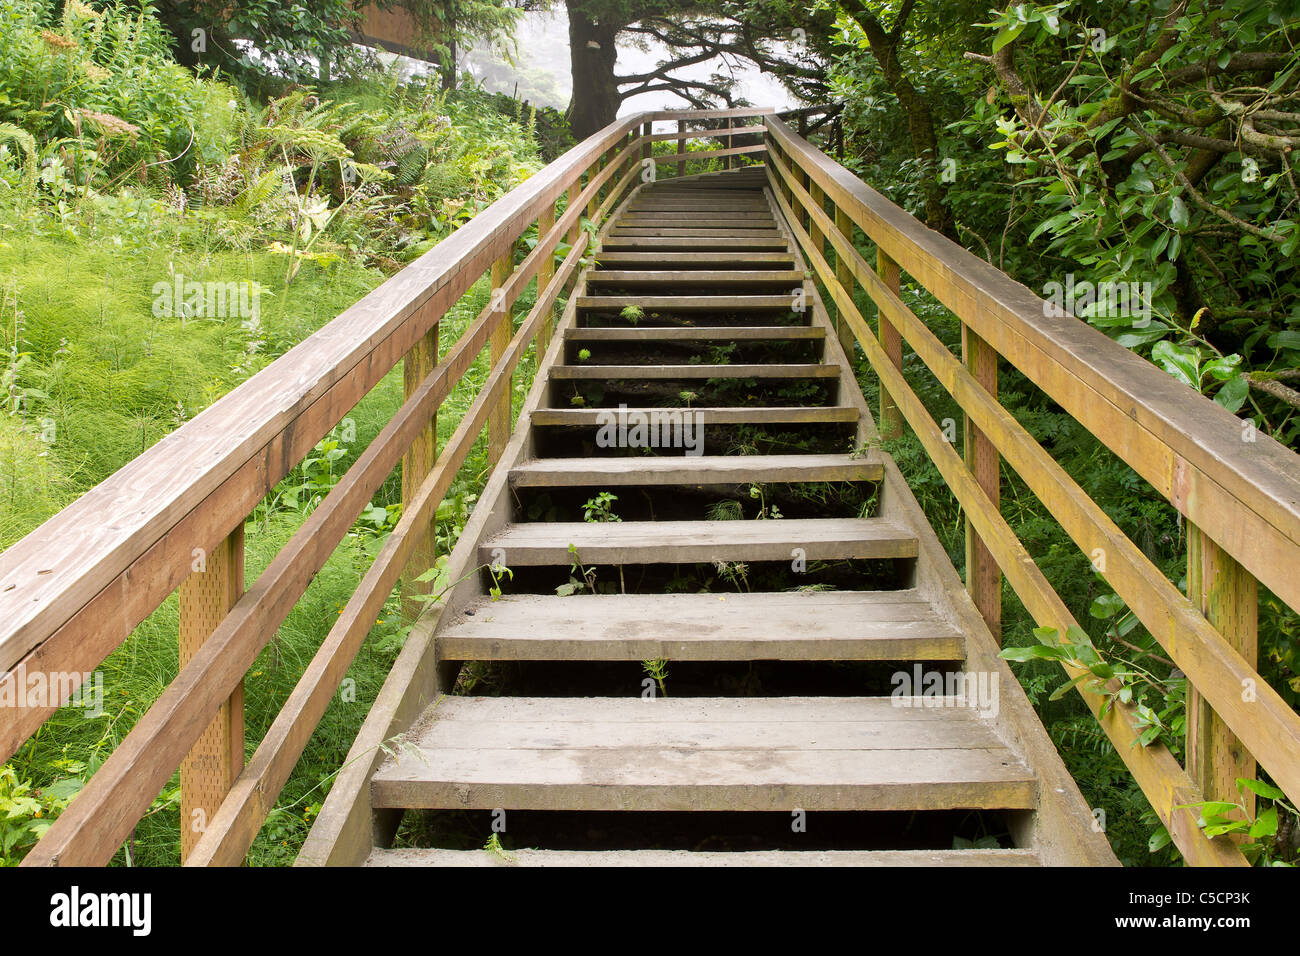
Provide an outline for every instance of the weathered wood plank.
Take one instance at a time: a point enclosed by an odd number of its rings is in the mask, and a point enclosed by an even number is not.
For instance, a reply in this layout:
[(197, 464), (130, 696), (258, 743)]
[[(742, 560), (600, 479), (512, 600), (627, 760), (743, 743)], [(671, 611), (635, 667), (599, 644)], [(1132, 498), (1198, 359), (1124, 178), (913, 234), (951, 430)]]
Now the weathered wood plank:
[(702, 455), (687, 458), (668, 457), (584, 458), (538, 459), (522, 463), (510, 471), (510, 482), (515, 487), (551, 487), (596, 484), (617, 486), (676, 484), (696, 485), (734, 483), (864, 481), (878, 481), (883, 471), (878, 452), (855, 458), (845, 455)]
[[(420, 727), (411, 735), (419, 752), (385, 761), (373, 778), (372, 796), (378, 806), (541, 809), (642, 810), (917, 810), (959, 807), (1032, 808), (1036, 793), (1032, 773), (964, 708), (931, 708), (937, 714), (915, 720), (914, 727), (972, 725), (987, 735), (985, 747), (934, 749), (878, 749), (870, 735), (832, 749), (808, 749), (834, 723), (854, 723), (836, 706), (856, 698), (786, 698), (778, 717), (762, 699), (748, 699), (741, 722), (677, 717), (677, 699), (591, 698), (563, 702), (582, 716), (573, 721), (552, 723), (546, 737), (559, 740), (540, 750), (509, 743), (494, 721), (473, 718), (474, 698), (467, 698), (460, 714), (446, 717), (431, 709), (427, 744)], [(608, 748), (591, 736), (593, 725), (605, 725), (622, 745)], [(739, 730), (738, 739), (774, 737), (772, 746), (737, 746), (727, 729)], [(688, 711), (719, 702), (695, 699)], [(802, 714), (804, 726), (796, 730), (787, 725)], [(659, 718), (648, 722), (639, 715), (655, 710)], [(507, 730), (522, 727), (517, 720), (505, 720)], [(617, 718), (630, 711), (637, 716), (625, 722)], [(894, 719), (895, 729), (912, 721)], [(548, 712), (558, 701), (547, 698)]]
[(838, 366), (815, 364), (771, 364), (693, 365), (604, 365), (600, 364), (558, 365), (551, 368), (551, 376), (558, 380), (651, 380), (764, 378), (769, 379), (815, 379), (838, 378), (840, 371)]
[(538, 408), (531, 413), (532, 424), (543, 426), (581, 426), (600, 425), (624, 415), (681, 414), (699, 425), (753, 423), (798, 423), (857, 422), (859, 411), (853, 406), (779, 406), (775, 407), (698, 407), (689, 409), (681, 408), (645, 407), (609, 409)]
[(596, 523), (582, 522), (549, 522), (512, 525), (480, 545), (480, 556), (486, 564), (503, 551), (506, 566), (570, 564), (570, 545), (576, 546), (584, 563), (662, 563), (728, 561), (789, 561), (798, 548), (807, 560), (914, 558), (916, 541), (910, 531), (875, 518), (869, 519), (785, 519), (778, 521), (679, 521)]
[(386, 867), (584, 867), (824, 867), (1018, 867), (1043, 865), (1034, 851), (1021, 849), (778, 851), (734, 851), (632, 850), (591, 851), (524, 849), (510, 851), (503, 857), (480, 850), (462, 851), (438, 849), (394, 849), (374, 851), (364, 865)]
[(648, 296), (642, 295), (622, 296), (581, 295), (577, 297), (577, 309), (582, 310), (610, 310), (619, 311), (628, 306), (634, 306), (645, 310), (677, 313), (701, 311), (726, 312), (761, 311), (793, 312), (795, 302), (793, 293), (784, 295)]
[(720, 271), (716, 270), (654, 270), (626, 271), (606, 269), (592, 272), (587, 278), (588, 287), (615, 285), (631, 287), (636, 286), (730, 286), (775, 285), (785, 290), (799, 286), (804, 277), (803, 273), (792, 271), (743, 270)]
[(625, 595), (588, 595), (572, 599), (553, 596), (513, 595), (478, 602), (436, 637), (441, 658), (455, 660), (949, 660), (963, 659), (963, 636), (911, 592), (797, 592), (788, 593)]
[(566, 336), (566, 341), (596, 342), (685, 341), (756, 341), (812, 340), (825, 338), (825, 330), (817, 326), (662, 326), (624, 327), (597, 327), (573, 328)]

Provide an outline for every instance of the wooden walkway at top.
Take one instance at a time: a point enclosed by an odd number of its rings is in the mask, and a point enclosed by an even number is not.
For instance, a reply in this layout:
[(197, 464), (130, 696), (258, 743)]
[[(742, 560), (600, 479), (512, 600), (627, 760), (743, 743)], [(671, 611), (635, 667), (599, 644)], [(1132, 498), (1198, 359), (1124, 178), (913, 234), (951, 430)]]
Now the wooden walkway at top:
[[(453, 571), (496, 563), (546, 584), (488, 596), (482, 571), (452, 591), (431, 637), (446, 680), (459, 661), (567, 662), (668, 660), (668, 696), (642, 700), (638, 681), (618, 696), (520, 697), (442, 696), (450, 688), (436, 681), (401, 750), (377, 766), (361, 802), (385, 824), (351, 829), (332, 845), (309, 840), (304, 860), (392, 865), (480, 865), (490, 857), (481, 850), (386, 848), (398, 815), (413, 810), (642, 812), (939, 812), (958, 809), (994, 813), (1016, 845), (1002, 850), (952, 850), (953, 842), (901, 851), (886, 845), (817, 854), (795, 849), (701, 854), (660, 850), (663, 832), (644, 832), (639, 846), (616, 850), (533, 849), (516, 856), (519, 865), (1009, 865), (1114, 862), (1092, 817), (889, 456), (874, 447), (875, 426), (800, 253), (777, 214), (761, 168), (642, 187), (604, 230), (594, 266), (581, 275), (498, 469), (452, 563)], [(998, 699), (982, 712), (976, 700), (863, 697), (674, 697), (672, 664), (689, 661), (891, 662), (910, 675), (914, 666), (993, 675)], [(518, 495), (569, 492), (574, 501), (607, 490), (648, 501), (651, 514), (669, 514), (689, 490), (743, 491), (755, 483), (806, 484), (847, 481), (878, 489), (878, 512), (869, 516), (753, 520), (663, 519), (595, 523), (529, 520)], [(549, 584), (567, 579), (573, 560), (611, 574), (613, 567), (791, 564), (792, 555), (867, 568), (885, 568), (898, 586), (839, 590), (797, 589), (732, 593), (607, 593), (558, 596)], [(702, 455), (679, 448), (600, 447), (601, 424), (635, 421), (637, 414), (702, 422)], [(813, 453), (732, 453), (736, 426), (746, 428), (750, 446), (783, 429), (820, 429)], [(734, 377), (750, 392), (776, 396), (783, 387), (825, 383), (821, 398), (787, 404), (716, 403)], [(717, 364), (709, 348), (735, 344), (759, 359)], [(592, 382), (606, 390), (599, 404), (571, 400)], [(641, 394), (655, 399), (627, 409), (624, 398)], [(699, 392), (687, 409), (676, 390)]]

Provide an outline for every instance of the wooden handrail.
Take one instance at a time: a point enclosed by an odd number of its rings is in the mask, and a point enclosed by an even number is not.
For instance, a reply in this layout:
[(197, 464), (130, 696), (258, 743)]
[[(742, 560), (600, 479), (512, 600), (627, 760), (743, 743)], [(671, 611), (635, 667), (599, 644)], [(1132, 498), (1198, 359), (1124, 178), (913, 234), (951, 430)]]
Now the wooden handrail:
[[(745, 109), (725, 111), (648, 112), (617, 121), (565, 153), (341, 315), (0, 555), (0, 681), (16, 682), (27, 671), (82, 673), (92, 670), (220, 546), (234, 547), (247, 515), (371, 388), (406, 356), (406, 402), (246, 592), (233, 587), (229, 612), (203, 622), (179, 673), (24, 861), (28, 864), (106, 863), (240, 681), (244, 673), (397, 462), (403, 461), (404, 514), (256, 754), (194, 848), (194, 862), (237, 862), (244, 855), (361, 642), (411, 558), (428, 543), (428, 523), (485, 422), (507, 429), (510, 373), (535, 335), (547, 335), (557, 297), (575, 274), (589, 239), (580, 229), (584, 213), (601, 222), (641, 170), (639, 159), (651, 150), (653, 122), (714, 119), (734, 122), (771, 111)], [(429, 443), (437, 408), (491, 339), (495, 344), (490, 376), (445, 450), (413, 453), (419, 442)], [(438, 363), (437, 328), (444, 313), (495, 263), (492, 300)], [(63, 700), (0, 711), (0, 761), (10, 756)], [(536, 277), (538, 299), (517, 334), (510, 319), (513, 303)], [(517, 265), (511, 251), (535, 221), (539, 241)], [(691, 160), (763, 150), (762, 146), (690, 153)], [(556, 249), (567, 240), (571, 249), (556, 272)], [(717, 132), (687, 130), (682, 140)], [(562, 215), (555, 208), (562, 193), (568, 196)]]
[[(901, 300), (897, 283), (873, 271), (852, 244), (852, 223), (877, 245), (882, 265), (896, 262), (951, 310), (981, 346), (994, 348), (1142, 474), (1159, 476), (1157, 463), (1170, 464), (1162, 489), (1169, 501), (1193, 521), (1209, 520), (1221, 530), (1217, 509), (1248, 518), (1254, 533), (1286, 561), (1281, 567), (1264, 567), (1269, 585), (1294, 608), (1296, 589), (1284, 571), (1300, 563), (1300, 543), (1294, 520), (1300, 497), (1300, 459), (1271, 439), (1259, 438), (1245, 461), (1239, 420), (1072, 316), (1054, 321), (1044, 302), (1028, 289), (916, 221), (792, 132), (778, 117), (769, 117), (769, 176), (777, 202), (877, 374), (966, 513), (968, 561), (975, 541), (996, 561), (1037, 623), (1064, 632), (1076, 623), (997, 510), (996, 497), (957, 454), (902, 376), (900, 364), (862, 318), (851, 293), (857, 282), (878, 306), (880, 331), (898, 330), (962, 409), (971, 428), (1020, 475), (1085, 553), (1109, 558), (1099, 570), (1188, 677), (1189, 693), (1204, 710), (1189, 735), (1186, 771), (1163, 746), (1133, 747), (1139, 737), (1124, 705), (1102, 712), (1100, 696), (1077, 686), (1188, 862), (1223, 865), (1244, 862), (1230, 840), (1206, 838), (1187, 807), (1205, 799), (1231, 799), (1233, 775), (1252, 775), (1250, 759), (1221, 755), (1248, 748), (1293, 799), (1300, 791), (1300, 718), (1240, 654), (1253, 638), (1253, 580), (1217, 585), (1215, 614), (1203, 614), (1199, 597), (1184, 597), (998, 402), (992, 384), (956, 357)], [(1119, 393), (1128, 396), (1123, 419), (1129, 430), (1103, 431), (1116, 423), (1114, 415), (1094, 404)], [(1248, 568), (1260, 567), (1259, 558), (1228, 533), (1222, 548)], [(1217, 489), (1217, 496), (1187, 494), (1188, 487)], [(1071, 678), (1088, 673), (1064, 661)], [(1191, 424), (1203, 415), (1207, 424), (1200, 431)], [(833, 267), (824, 246), (828, 240), (834, 251)], [(1169, 435), (1175, 423), (1189, 430)], [(968, 588), (977, 591), (968, 565)]]

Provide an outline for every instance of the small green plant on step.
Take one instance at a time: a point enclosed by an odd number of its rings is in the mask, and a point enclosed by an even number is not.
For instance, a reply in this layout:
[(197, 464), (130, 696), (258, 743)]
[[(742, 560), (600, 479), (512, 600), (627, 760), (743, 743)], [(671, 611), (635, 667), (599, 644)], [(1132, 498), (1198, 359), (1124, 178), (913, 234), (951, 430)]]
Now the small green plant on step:
[(582, 564), (576, 544), (570, 543), (568, 549), (571, 560), (570, 579), (568, 583), (560, 585), (555, 588), (556, 594), (560, 596), (569, 596), (586, 591), (595, 595), (596, 589), (597, 568), (587, 568)]
[[(609, 492), (601, 492), (596, 496), (586, 501), (583, 506), (583, 513), (584, 521), (591, 523), (598, 523), (621, 522), (622, 518), (613, 512), (613, 504), (618, 500), (616, 495)], [(626, 593), (624, 573), (622, 565), (618, 565), (621, 593)]]
[(413, 582), (430, 585), (428, 592), (408, 595), (406, 599), (419, 603), (440, 603), (448, 592), (459, 583), (484, 570), (488, 571), (493, 583), (488, 589), (492, 602), (501, 598), (501, 580), (513, 580), (513, 572), (506, 565), (498, 563), (477, 565), (456, 581), (448, 581), (447, 555), (441, 555), (436, 558), (433, 566), (416, 577)]
[(762, 484), (752, 484), (749, 489), (750, 498), (760, 501), (760, 508), (755, 520), (774, 519), (781, 519), (783, 515), (775, 503), (769, 505)]
[(719, 576), (735, 587), (738, 593), (743, 593), (750, 590), (748, 583), (748, 565), (741, 562), (728, 562), (721, 560), (716, 560), (712, 563)]
[(698, 400), (699, 396), (696, 392), (688, 390), (684, 390), (678, 393), (679, 400), (680, 398), (689, 410), (692, 406), (692, 403)]
[(666, 690), (666, 680), (668, 675), (667, 666), (669, 662), (665, 659), (650, 659), (642, 662), (642, 668), (646, 675), (654, 681), (657, 686), (659, 695), (664, 697), (668, 696)]
[(494, 861), (507, 865), (516, 865), (517, 857), (512, 853), (506, 850), (501, 843), (499, 833), (493, 832), (489, 837), (483, 847), (484, 852)]
[(618, 522), (622, 520), (612, 509), (613, 503), (617, 501), (617, 496), (609, 492), (601, 492), (596, 496), (587, 500), (583, 506), (583, 513), (584, 521), (593, 523), (612, 522)]
[(633, 325), (637, 325), (640, 319), (644, 317), (644, 310), (635, 305), (628, 305), (621, 310), (620, 315), (626, 321)]

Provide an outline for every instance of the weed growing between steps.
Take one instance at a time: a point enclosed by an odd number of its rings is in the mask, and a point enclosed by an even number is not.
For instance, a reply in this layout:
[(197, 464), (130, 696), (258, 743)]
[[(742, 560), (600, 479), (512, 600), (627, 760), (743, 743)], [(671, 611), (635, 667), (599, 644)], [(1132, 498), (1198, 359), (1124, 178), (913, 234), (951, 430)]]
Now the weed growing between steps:
[(628, 485), (610, 489), (598, 486), (548, 487), (520, 487), (513, 490), (517, 521), (585, 521), (584, 503), (601, 494), (617, 494), (614, 510), (625, 521), (675, 520), (757, 520), (782, 517), (799, 519), (823, 517), (862, 518), (875, 516), (877, 484), (869, 482), (812, 482), (808, 483), (755, 483), (710, 485), (698, 487)]

